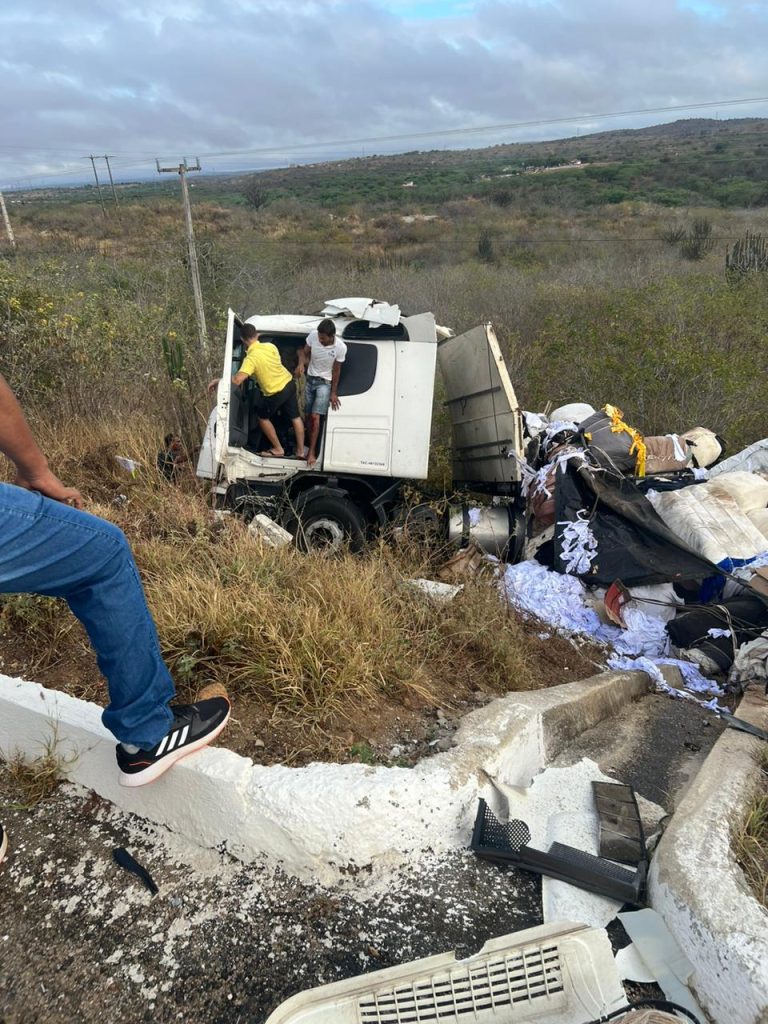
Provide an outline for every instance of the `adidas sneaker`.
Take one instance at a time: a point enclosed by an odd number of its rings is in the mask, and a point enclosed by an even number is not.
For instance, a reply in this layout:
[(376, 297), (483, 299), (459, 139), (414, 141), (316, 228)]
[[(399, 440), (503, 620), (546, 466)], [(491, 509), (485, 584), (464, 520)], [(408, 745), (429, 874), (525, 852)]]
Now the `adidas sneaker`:
[(152, 782), (179, 760), (211, 743), (221, 732), (227, 723), (230, 713), (230, 703), (225, 697), (217, 696), (188, 705), (170, 705), (174, 717), (170, 729), (157, 745), (149, 750), (140, 749), (134, 753), (129, 752), (119, 743), (117, 747), (117, 759), (120, 772), (119, 781), (122, 786), (137, 787)]

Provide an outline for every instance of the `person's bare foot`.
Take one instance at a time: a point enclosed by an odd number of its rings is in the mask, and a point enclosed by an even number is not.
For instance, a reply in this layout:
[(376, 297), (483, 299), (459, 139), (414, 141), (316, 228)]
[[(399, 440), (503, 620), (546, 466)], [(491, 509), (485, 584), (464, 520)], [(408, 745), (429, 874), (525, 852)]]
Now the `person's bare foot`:
[(314, 452), (310, 451), (307, 455), (307, 462), (308, 468), (312, 468), (315, 464), (317, 460), (317, 456)]
[(276, 458), (280, 458), (284, 457), (285, 453), (283, 449), (278, 450), (274, 449), (271, 449), (259, 452), (260, 457)]

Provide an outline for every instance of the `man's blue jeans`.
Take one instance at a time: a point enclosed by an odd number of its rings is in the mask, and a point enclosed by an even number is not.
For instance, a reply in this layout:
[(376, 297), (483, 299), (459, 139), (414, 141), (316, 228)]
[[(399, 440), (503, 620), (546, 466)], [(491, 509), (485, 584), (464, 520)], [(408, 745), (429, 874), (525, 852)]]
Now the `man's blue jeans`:
[(31, 593), (64, 598), (75, 616), (83, 623), (97, 655), (98, 666), (108, 682), (110, 702), (102, 716), (103, 724), (121, 741), (148, 749), (157, 744), (169, 728), (173, 717), (167, 706), (176, 690), (161, 655), (155, 624), (148, 609), (141, 581), (128, 543), (121, 530), (109, 522), (16, 486), (0, 483), (0, 593)]

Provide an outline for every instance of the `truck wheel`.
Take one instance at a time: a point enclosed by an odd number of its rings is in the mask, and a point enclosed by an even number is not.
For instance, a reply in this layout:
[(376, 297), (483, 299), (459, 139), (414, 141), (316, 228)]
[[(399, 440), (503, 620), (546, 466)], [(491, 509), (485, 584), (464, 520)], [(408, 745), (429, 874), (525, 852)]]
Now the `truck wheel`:
[(301, 509), (295, 529), (297, 544), (303, 550), (315, 550), (338, 551), (347, 543), (351, 551), (358, 552), (364, 547), (366, 540), (366, 521), (360, 509), (349, 500), (329, 495), (324, 495), (311, 500)]

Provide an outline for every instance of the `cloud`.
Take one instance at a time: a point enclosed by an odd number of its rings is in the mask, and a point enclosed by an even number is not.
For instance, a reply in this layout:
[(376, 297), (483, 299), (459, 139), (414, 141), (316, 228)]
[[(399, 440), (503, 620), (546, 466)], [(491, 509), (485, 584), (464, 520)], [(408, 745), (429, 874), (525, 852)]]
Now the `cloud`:
[[(82, 157), (92, 152), (115, 154), (114, 169), (150, 171), (154, 155), (167, 159), (237, 150), (280, 149), (280, 159), (322, 159), (332, 151), (321, 142), (413, 133), (768, 94), (768, 65), (763, 58), (768, 19), (765, 6), (745, 0), (649, 0), (621, 5), (612, 0), (549, 0), (522, 2), (451, 0), (269, 0), (164, 0), (156, 2), (73, 0), (64, 7), (49, 0), (35, 0), (34, 13), (18, 0), (5, 0), (0, 16), (3, 45), (0, 61), (0, 186), (26, 176), (83, 168)], [(451, 146), (516, 140), (523, 135), (498, 134), (485, 137), (453, 137)], [(768, 114), (768, 104), (731, 110), (733, 116)], [(538, 130), (538, 138), (573, 133), (575, 126)], [(394, 151), (419, 145), (406, 141), (366, 149)], [(239, 158), (240, 166), (262, 162), (256, 154)], [(224, 160), (206, 156), (204, 167), (221, 166)]]

